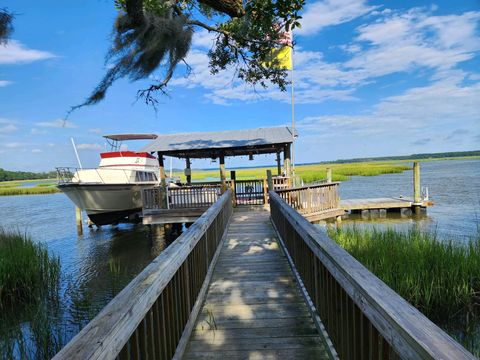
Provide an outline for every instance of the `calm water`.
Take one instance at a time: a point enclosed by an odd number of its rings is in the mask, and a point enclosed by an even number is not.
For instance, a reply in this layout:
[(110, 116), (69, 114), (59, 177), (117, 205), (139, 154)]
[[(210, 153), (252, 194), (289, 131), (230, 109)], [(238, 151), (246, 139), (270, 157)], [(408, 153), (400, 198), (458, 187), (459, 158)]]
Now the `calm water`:
[[(60, 306), (47, 314), (51, 334), (56, 347), (60, 347), (71, 338), (92, 318), (135, 276), (168, 245), (162, 232), (156, 229), (152, 231), (140, 225), (123, 224), (115, 227), (105, 226), (100, 229), (84, 227), (84, 236), (76, 236), (75, 207), (62, 193), (45, 195), (0, 197), (0, 226), (19, 230), (30, 234), (34, 240), (44, 242), (52, 252), (60, 257), (62, 269), (62, 298)], [(478, 222), (480, 198), (480, 160), (463, 161), (442, 161), (421, 163), (422, 185), (429, 187), (430, 197), (435, 203), (426, 216), (416, 219), (399, 219), (394, 217), (386, 219), (367, 221), (359, 219), (343, 221), (346, 224), (359, 223), (376, 224), (381, 223), (398, 227), (419, 226), (426, 229), (434, 229), (443, 234), (463, 237), (475, 234)], [(340, 185), (341, 198), (356, 198), (398, 196), (412, 196), (412, 171), (407, 171), (401, 174), (393, 174), (374, 177), (354, 177)], [(0, 346), (9, 338), (18, 340), (22, 338), (28, 354), (19, 357), (35, 358), (40, 356), (35, 351), (37, 341), (29, 326), (32, 315), (28, 312), (8, 314), (11, 318), (0, 326)], [(16, 354), (20, 351), (17, 345)]]
[[(421, 163), (421, 180), (422, 186), (428, 186), (430, 200), (434, 201), (434, 206), (428, 208), (426, 216), (403, 218), (399, 216), (390, 216), (386, 219), (378, 219), (366, 220), (358, 216), (343, 222), (347, 224), (369, 224), (377, 226), (388, 226), (403, 229), (416, 226), (424, 230), (436, 231), (442, 236), (458, 238), (467, 238), (476, 234), (477, 228), (480, 224), (480, 160), (467, 160), (463, 161), (435, 161)], [(389, 174), (372, 177), (353, 177), (348, 181), (342, 182), (340, 186), (340, 199), (358, 198), (393, 197), (403, 196), (413, 198), (413, 175), (411, 170), (398, 174)]]
[[(49, 340), (61, 347), (70, 339), (92, 318), (132, 279), (168, 245), (162, 231), (158, 228), (149, 229), (140, 225), (126, 224), (115, 226), (105, 226), (100, 229), (84, 227), (84, 235), (76, 236), (75, 208), (65, 195), (60, 194), (23, 196), (0, 197), (0, 226), (9, 229), (17, 229), (30, 235), (36, 241), (44, 242), (51, 252), (59, 256), (62, 270), (61, 303), (58, 308), (48, 310), (49, 324), (53, 338)], [(4, 341), (9, 337), (13, 339), (10, 344), (23, 337), (27, 339), (23, 345), (26, 349), (16, 350), (18, 357), (37, 358), (44, 357), (35, 352), (37, 337), (31, 334), (29, 321), (43, 309), (23, 309), (17, 313), (7, 314), (8, 320), (0, 324), (0, 352), (0, 358), (3, 358), (1, 351), (8, 341), (2, 343), (2, 336)], [(18, 355), (19, 351), (26, 351), (28, 355)]]

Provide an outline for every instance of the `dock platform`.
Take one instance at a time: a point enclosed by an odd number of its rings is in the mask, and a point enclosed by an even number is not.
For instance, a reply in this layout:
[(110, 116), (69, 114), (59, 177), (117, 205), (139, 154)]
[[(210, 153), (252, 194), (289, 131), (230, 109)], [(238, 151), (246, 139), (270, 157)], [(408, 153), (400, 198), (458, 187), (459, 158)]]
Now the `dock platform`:
[[(412, 208), (414, 205), (413, 199), (409, 198), (391, 197), (385, 197), (383, 198), (350, 199), (340, 200), (339, 208), (346, 211), (356, 212), (364, 210), (375, 210), (379, 209), (392, 210), (397, 210), (405, 208)], [(432, 203), (427, 201), (423, 201), (419, 207), (425, 208), (432, 205)]]
[(271, 224), (269, 211), (260, 206), (236, 209), (227, 230), (227, 235), (216, 264), (206, 298), (189, 341), (184, 359), (308, 359), (328, 359), (326, 348), (322, 339), (318, 333), (286, 259), (279, 246), (276, 234)]

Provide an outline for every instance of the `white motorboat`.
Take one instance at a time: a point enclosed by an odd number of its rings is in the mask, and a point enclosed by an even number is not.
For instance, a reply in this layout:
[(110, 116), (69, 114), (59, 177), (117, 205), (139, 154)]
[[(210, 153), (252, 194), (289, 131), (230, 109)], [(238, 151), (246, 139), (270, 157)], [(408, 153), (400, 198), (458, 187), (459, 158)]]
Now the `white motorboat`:
[(100, 153), (101, 160), (97, 169), (83, 169), (57, 168), (59, 180), (58, 188), (69, 197), (75, 205), (86, 212), (91, 221), (97, 225), (116, 223), (141, 210), (142, 204), (141, 192), (142, 188), (158, 185), (159, 171), (158, 159), (149, 153), (144, 152), (122, 151), (120, 146), (122, 141), (129, 140), (143, 140), (156, 138), (156, 134), (118, 134), (104, 136), (111, 146), (111, 151)]

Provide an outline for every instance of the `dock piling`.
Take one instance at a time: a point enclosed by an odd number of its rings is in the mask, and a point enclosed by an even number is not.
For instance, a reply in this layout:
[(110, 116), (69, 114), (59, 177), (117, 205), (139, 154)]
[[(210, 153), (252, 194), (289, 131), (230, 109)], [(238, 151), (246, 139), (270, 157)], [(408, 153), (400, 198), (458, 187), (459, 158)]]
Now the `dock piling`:
[(78, 207), (76, 207), (76, 217), (77, 233), (78, 235), (82, 235), (83, 234), (82, 217), (82, 212), (80, 208)]
[(327, 183), (331, 183), (332, 181), (332, 170), (331, 168), (327, 168), (326, 170), (327, 174)]
[(415, 214), (420, 214), (421, 212), (421, 205), (423, 204), (421, 192), (420, 168), (420, 166), (419, 162), (415, 161), (413, 165), (414, 198), (413, 201), (413, 210)]

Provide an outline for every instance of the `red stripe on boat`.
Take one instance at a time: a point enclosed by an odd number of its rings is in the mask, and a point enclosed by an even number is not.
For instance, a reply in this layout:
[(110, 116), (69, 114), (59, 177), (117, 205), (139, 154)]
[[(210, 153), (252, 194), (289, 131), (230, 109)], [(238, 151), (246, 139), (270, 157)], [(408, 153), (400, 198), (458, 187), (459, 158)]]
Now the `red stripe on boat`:
[(146, 152), (140, 152), (126, 151), (122, 151), (120, 152), (109, 152), (101, 153), (100, 155), (102, 159), (106, 158), (127, 157), (135, 157), (146, 158), (155, 159), (155, 157), (150, 154)]

